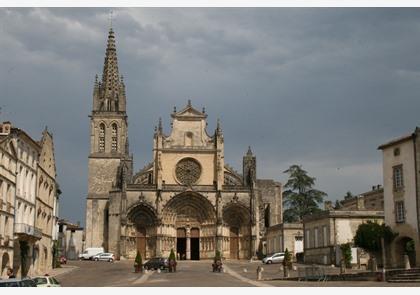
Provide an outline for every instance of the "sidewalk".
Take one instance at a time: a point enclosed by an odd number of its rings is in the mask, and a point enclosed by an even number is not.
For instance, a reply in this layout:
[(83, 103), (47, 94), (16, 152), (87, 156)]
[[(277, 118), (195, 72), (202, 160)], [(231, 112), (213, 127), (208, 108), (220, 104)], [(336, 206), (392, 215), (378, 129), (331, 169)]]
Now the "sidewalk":
[(79, 268), (78, 266), (68, 265), (63, 265), (59, 268), (55, 268), (53, 269), (49, 272), (48, 273), (49, 276), (59, 277), (65, 274), (67, 274)]

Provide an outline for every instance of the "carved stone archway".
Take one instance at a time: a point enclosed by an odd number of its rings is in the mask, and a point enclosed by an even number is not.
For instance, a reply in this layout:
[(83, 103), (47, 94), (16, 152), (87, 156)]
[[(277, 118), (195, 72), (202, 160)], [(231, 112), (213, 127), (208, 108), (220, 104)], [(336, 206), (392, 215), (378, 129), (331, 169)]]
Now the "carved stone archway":
[[(177, 253), (181, 258), (184, 254), (186, 259), (191, 259), (212, 258), (214, 254), (216, 242), (216, 212), (214, 207), (207, 198), (195, 192), (184, 192), (173, 197), (164, 205), (162, 213), (162, 220), (163, 226), (172, 229), (172, 234), (168, 237), (173, 239), (176, 249), (183, 253)], [(164, 252), (169, 251), (167, 245), (163, 245)]]
[(251, 236), (251, 217), (249, 208), (239, 202), (232, 202), (225, 205), (222, 212), (222, 216), (224, 231), (223, 241), (224, 243), (223, 247), (225, 255), (232, 259), (248, 258), (250, 256)]
[(156, 212), (148, 203), (140, 202), (133, 205), (127, 210), (128, 226), (127, 230), (130, 237), (130, 242), (126, 247), (126, 256), (132, 257), (136, 255), (137, 251), (141, 254), (143, 259), (147, 259), (156, 255), (156, 241), (158, 221)]

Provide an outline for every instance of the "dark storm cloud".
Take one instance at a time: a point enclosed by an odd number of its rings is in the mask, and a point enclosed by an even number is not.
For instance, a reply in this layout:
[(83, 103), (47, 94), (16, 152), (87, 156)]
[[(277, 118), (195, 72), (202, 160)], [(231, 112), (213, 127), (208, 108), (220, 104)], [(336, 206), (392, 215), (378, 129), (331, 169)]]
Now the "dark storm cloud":
[[(250, 144), (256, 154), (259, 177), (272, 178), (285, 182), (287, 176), (282, 173), (291, 164), (302, 164), (317, 180), (318, 187), (328, 193), (330, 199), (341, 198), (348, 190), (359, 193), (369, 190), (371, 185), (382, 183), (381, 153), (375, 149), (379, 144), (412, 131), (419, 122), (418, 111), (420, 104), (420, 9), (383, 8), (346, 9), (328, 8), (304, 9), (282, 8), (271, 9), (255, 8), (160, 9), (156, 8), (120, 9), (114, 9), (113, 27), (116, 32), (120, 73), (124, 75), (127, 89), (130, 145), (135, 157), (136, 170), (151, 160), (153, 128), (161, 116), (167, 133), (170, 129), (170, 114), (175, 104), (180, 110), (190, 98), (196, 108), (205, 106), (208, 114), (208, 132), (213, 133), (217, 117), (221, 118), (225, 141), (225, 161), (241, 171), (241, 156)], [(46, 124), (54, 135), (59, 180), (63, 193), (60, 203), (62, 216), (84, 222), (84, 211), (87, 188), (87, 158), (89, 151), (89, 116), (94, 75), (102, 72), (108, 24), (108, 8), (78, 8), (34, 9), (0, 9), (0, 72), (1, 104), (5, 110), (1, 119), (8, 119), (37, 138)]]

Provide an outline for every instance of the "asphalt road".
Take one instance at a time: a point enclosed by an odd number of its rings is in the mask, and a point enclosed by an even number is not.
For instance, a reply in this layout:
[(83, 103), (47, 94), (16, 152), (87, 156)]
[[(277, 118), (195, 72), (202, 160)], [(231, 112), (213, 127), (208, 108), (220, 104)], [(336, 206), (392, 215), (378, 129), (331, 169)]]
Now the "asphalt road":
[[(134, 273), (133, 260), (125, 260), (112, 263), (106, 262), (82, 261), (69, 261), (69, 266), (75, 266), (71, 272), (65, 273), (57, 276), (63, 287), (174, 287), (252, 287), (256, 286), (263, 287), (376, 287), (420, 287), (420, 283), (400, 284), (395, 284), (384, 282), (355, 281), (325, 282), (304, 282), (277, 280), (263, 281), (256, 281), (256, 268), (261, 264), (260, 262), (232, 261), (225, 263), (225, 273), (214, 273), (210, 270), (212, 261), (178, 261), (177, 272), (173, 273), (162, 272)], [(278, 277), (279, 271), (279, 265), (263, 265), (264, 269), (263, 278)]]
[(134, 273), (133, 261), (117, 261), (113, 263), (106, 262), (82, 261), (69, 261), (69, 264), (80, 267), (71, 272), (57, 277), (60, 281), (63, 287), (75, 287), (79, 286), (86, 287), (101, 287), (105, 286), (124, 287), (134, 287), (138, 286), (157, 287), (239, 287), (243, 286), (248, 287), (252, 287), (253, 285), (236, 278), (226, 273), (213, 273), (211, 270), (211, 261), (179, 261), (177, 267), (177, 273), (171, 273), (163, 272), (159, 273), (155, 271), (142, 274)]

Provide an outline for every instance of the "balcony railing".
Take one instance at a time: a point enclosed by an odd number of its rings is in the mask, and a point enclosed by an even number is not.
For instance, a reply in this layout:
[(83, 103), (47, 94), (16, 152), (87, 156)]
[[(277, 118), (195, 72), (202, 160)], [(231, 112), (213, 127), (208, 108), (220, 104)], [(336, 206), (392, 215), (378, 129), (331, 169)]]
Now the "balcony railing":
[(15, 234), (25, 235), (31, 237), (38, 239), (41, 239), (42, 237), (42, 233), (41, 229), (35, 227), (28, 224), (22, 223), (16, 223), (15, 226)]

